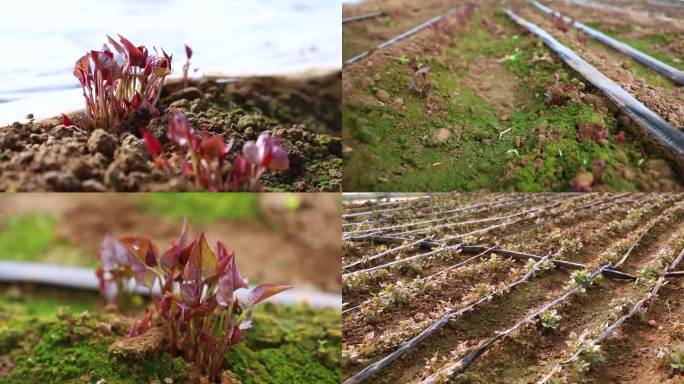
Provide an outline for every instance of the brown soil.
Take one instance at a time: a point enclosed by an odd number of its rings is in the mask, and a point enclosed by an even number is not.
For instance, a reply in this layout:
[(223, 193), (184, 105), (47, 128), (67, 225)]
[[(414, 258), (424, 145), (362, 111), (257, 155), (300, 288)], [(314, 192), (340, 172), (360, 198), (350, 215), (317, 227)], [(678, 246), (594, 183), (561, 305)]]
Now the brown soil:
[[(591, 9), (598, 10), (607, 10), (619, 12), (630, 15), (635, 18), (634, 21), (647, 22), (661, 22), (666, 21), (673, 24), (678, 20), (666, 20), (669, 19), (684, 19), (684, 6), (676, 1), (646, 0), (603, 0), (600, 2), (596, 2)], [(566, 0), (562, 0), (564, 3), (585, 6), (590, 1), (574, 2)], [(559, 1), (553, 1), (556, 5)]]
[(628, 324), (616, 335), (609, 340), (606, 351), (609, 358), (592, 372), (591, 377), (598, 382), (608, 382), (658, 384), (665, 383), (672, 384), (681, 383), (682, 376), (674, 376), (658, 365), (658, 349), (667, 348), (684, 342), (684, 300), (681, 293), (684, 288), (684, 281), (674, 281), (660, 289), (659, 297), (651, 302), (644, 317)]
[[(253, 282), (268, 282), (292, 285), (301, 288), (315, 288), (339, 293), (341, 285), (340, 268), (340, 224), (340, 207), (339, 196), (334, 194), (301, 194), (302, 204), (296, 211), (286, 211), (269, 208), (268, 203), (263, 203), (266, 221), (228, 221), (222, 220), (206, 226), (210, 241), (220, 238), (232, 249), (236, 251), (241, 272)], [(139, 207), (140, 199), (134, 195), (108, 194), (49, 195), (19, 194), (4, 196), (0, 205), (0, 215), (18, 214), (29, 211), (35, 212), (34, 202), (45, 199), (50, 202), (50, 210), (39, 209), (43, 212), (51, 212), (58, 216), (57, 236), (95, 258), (95, 251), (105, 235), (119, 236), (135, 234), (149, 237), (162, 249), (168, 246), (178, 233), (180, 223), (167, 219), (160, 219), (145, 212)], [(279, 194), (265, 194), (263, 199), (275, 198)], [(192, 226), (197, 232), (203, 227), (196, 224)]]
[[(266, 190), (319, 191), (339, 191), (341, 178), (340, 109), (340, 73), (297, 79), (263, 78), (242, 79), (227, 83), (207, 79), (186, 89), (180, 89), (180, 84), (165, 85), (160, 104), (161, 117), (150, 120), (150, 116), (140, 113), (110, 133), (97, 129), (91, 132), (64, 127), (58, 118), (24, 124), (16, 123), (0, 128), (0, 191), (183, 191), (197, 189), (192, 182), (180, 175), (171, 175), (154, 166), (137, 129), (148, 124), (148, 128), (168, 149), (172, 147), (165, 134), (168, 123), (167, 109), (172, 108), (183, 111), (197, 130), (220, 135), (227, 141), (231, 138), (236, 139), (230, 159), (239, 151), (245, 141), (256, 139), (261, 132), (268, 131), (281, 138), (290, 158), (290, 170), (268, 173), (262, 179)], [(77, 114), (71, 117), (77, 124), (81, 117)]]
[(440, 15), (461, 2), (460, 0), (427, 0), (420, 3), (408, 3), (403, 0), (367, 0), (357, 4), (343, 4), (343, 18), (381, 11), (386, 14), (381, 17), (343, 24), (343, 60), (346, 60), (360, 53), (374, 48), (379, 44), (435, 16)]
[[(539, 255), (560, 251), (563, 243), (579, 238), (578, 245), (570, 246), (558, 254), (558, 258), (587, 264), (594, 268), (600, 258), (617, 249), (616, 239), (633, 243), (642, 231), (649, 231), (621, 269), (633, 274), (656, 261), (655, 256), (661, 251), (677, 255), (681, 249), (666, 248), (666, 244), (684, 232), (681, 212), (667, 219), (660, 215), (677, 202), (680, 208), (683, 195), (645, 194), (629, 194), (583, 210), (576, 209), (583, 204), (603, 201), (612, 195), (586, 195), (575, 198), (558, 194), (550, 200), (563, 201), (561, 206), (550, 210), (533, 224), (514, 224), (479, 238), (478, 243), (487, 246), (498, 243), (503, 249), (515, 249)], [(614, 299), (624, 297), (639, 300), (644, 294), (631, 281), (604, 279), (581, 297), (576, 297), (557, 307), (562, 319), (556, 333), (545, 332), (534, 323), (526, 325), (514, 335), (505, 338), (482, 356), (466, 371), (470, 383), (503, 383), (518, 380), (534, 382), (567, 354), (565, 342), (571, 332), (581, 333), (585, 329), (600, 326), (608, 319), (609, 303)], [(436, 371), (448, 361), (455, 362), (496, 331), (510, 327), (528, 313), (564, 292), (569, 272), (561, 267), (551, 271), (541, 272), (525, 284), (477, 307), (474, 311), (452, 322), (376, 375), (367, 382), (414, 382)], [(445, 290), (422, 296), (376, 323), (365, 322), (353, 312), (343, 315), (345, 348), (360, 351), (367, 347), (364, 335), (372, 335), (371, 340), (376, 344), (393, 335), (405, 341), (416, 335), (404, 333), (406, 326), (396, 325), (395, 319), (414, 317), (414, 322), (423, 330), (440, 316), (432, 317), (432, 311), (443, 306), (444, 295), (449, 296), (455, 287), (473, 287), (476, 283), (494, 284), (502, 278), (481, 273), (475, 281), (461, 270), (450, 275)], [(603, 341), (602, 349), (609, 352), (607, 363), (615, 370), (607, 376), (596, 376), (596, 382), (664, 382), (669, 372), (658, 367), (655, 359), (645, 361), (637, 359), (645, 352), (637, 348), (623, 353), (624, 342), (612, 347), (613, 337)], [(664, 291), (676, 302), (660, 306), (672, 312), (669, 316), (653, 316), (657, 325), (646, 328), (665, 336), (682, 325), (666, 319), (676, 319), (679, 302), (671, 291)], [(366, 360), (344, 362), (344, 378), (349, 376), (396, 348), (386, 348), (368, 356)], [(352, 248), (345, 246), (345, 262), (375, 253), (377, 249), (367, 242), (354, 242)], [(374, 219), (400, 217), (394, 224), (417, 222), (425, 219), (412, 219), (405, 211), (371, 214), (366, 217)], [(646, 381), (626, 380), (630, 372), (636, 372), (642, 364), (652, 377)], [(473, 195), (460, 195), (451, 199), (464, 206), (481, 200)], [(414, 277), (392, 271), (384, 281), (409, 281)], [(520, 207), (509, 209), (509, 213), (547, 204), (547, 201), (530, 201)], [(447, 209), (443, 202), (449, 198), (433, 198), (434, 213)], [(434, 259), (430, 263), (443, 267), (453, 264), (453, 260)], [(419, 276), (427, 276), (435, 267), (429, 267), (419, 272)], [(614, 223), (624, 223), (634, 219), (635, 225), (616, 227)], [(680, 292), (682, 286), (673, 281), (668, 287)], [(491, 216), (471, 212), (471, 218), (478, 219)], [(418, 314), (433, 320), (418, 324)], [(603, 364), (592, 368), (592, 374), (603, 371)], [(426, 235), (407, 236), (409, 243)], [(460, 308), (458, 300), (449, 304), (449, 308)], [(415, 250), (396, 257), (404, 257), (418, 254)], [(363, 215), (347, 222), (362, 221)], [(641, 324), (635, 318), (627, 324)], [(622, 369), (622, 363), (630, 364), (629, 369)], [(429, 214), (429, 210), (423, 208), (420, 213)], [(662, 345), (668, 341), (661, 338), (658, 342)], [(637, 334), (632, 336), (644, 344)], [(628, 325), (619, 334), (632, 328)], [(369, 224), (378, 228), (384, 224)], [(349, 302), (346, 293), (343, 301)], [(500, 195), (499, 200), (509, 199)], [(438, 234), (436, 240), (446, 234)]]

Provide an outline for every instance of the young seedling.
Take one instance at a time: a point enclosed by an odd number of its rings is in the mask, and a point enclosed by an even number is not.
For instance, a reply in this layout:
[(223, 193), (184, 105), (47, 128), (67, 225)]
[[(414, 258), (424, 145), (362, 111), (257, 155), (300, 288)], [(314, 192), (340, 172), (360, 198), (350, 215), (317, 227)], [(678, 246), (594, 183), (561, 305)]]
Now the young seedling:
[(576, 40), (582, 45), (586, 45), (587, 40), (588, 42), (589, 37), (583, 30), (577, 29), (576, 32)]
[(573, 90), (573, 84), (560, 84), (558, 73), (554, 77), (554, 82), (548, 89), (544, 94), (546, 103), (550, 105), (558, 106), (562, 106), (566, 104), (570, 97), (569, 93)]
[(84, 123), (87, 128), (102, 128), (108, 130), (113, 129), (128, 118), (136, 111), (141, 108), (145, 108), (153, 115), (159, 115), (156, 105), (160, 96), (165, 77), (171, 73), (172, 56), (167, 55), (162, 49), (163, 56), (159, 56), (155, 48), (155, 54), (151, 55), (144, 46), (136, 46), (119, 34), (120, 43), (108, 36), (109, 42), (117, 53), (117, 58), (106, 43), (100, 51), (91, 51), (76, 61), (73, 74), (80, 81), (86, 103), (86, 117)]
[(541, 325), (546, 329), (555, 330), (559, 327), (559, 323), (562, 318), (559, 314), (558, 316), (556, 309), (550, 310), (545, 311), (540, 314)]
[(570, 20), (566, 22), (564, 17), (560, 14), (555, 12), (550, 13), (551, 20), (552, 22), (555, 27), (565, 33), (569, 31), (574, 25), (574, 20), (570, 19)]
[(418, 66), (418, 65), (415, 59), (412, 59), (407, 65), (412, 75), (412, 81), (410, 85), (410, 89), (415, 91), (425, 98), (431, 93), (432, 87), (430, 80), (428, 79), (428, 75), (431, 69), (431, 66)]
[(170, 353), (196, 365), (212, 380), (216, 379), (228, 349), (241, 340), (241, 332), (251, 327), (251, 315), (255, 305), (267, 298), (290, 288), (284, 285), (262, 284), (250, 290), (245, 302), (239, 301), (234, 294), (237, 289), (248, 289), (247, 280), (240, 274), (236, 262), (236, 253), (228, 249), (220, 240), (212, 250), (204, 232), (193, 239), (189, 238), (185, 221), (178, 237), (165, 252), (161, 253), (150, 239), (138, 236), (128, 236), (117, 239), (108, 236), (104, 239), (99, 251), (101, 266), (97, 271), (101, 291), (111, 300), (125, 288), (129, 280), (135, 280), (135, 285), (149, 288), (154, 304), (153, 311), (147, 310), (142, 319), (134, 323), (129, 333), (130, 337), (143, 334), (153, 326), (160, 326), (166, 334), (165, 340)]
[(590, 279), (590, 275), (589, 271), (585, 270), (578, 270), (571, 273), (571, 278), (570, 283), (571, 287), (580, 287), (579, 293), (584, 294), (586, 291), (586, 287), (590, 284), (591, 280)]
[(670, 365), (673, 370), (681, 374), (684, 373), (684, 344), (680, 344), (675, 346), (670, 353)]
[(195, 130), (182, 112), (173, 110), (167, 132), (167, 137), (175, 147), (175, 152), (168, 156), (163, 155), (164, 148), (156, 137), (144, 129), (141, 129), (145, 144), (155, 163), (161, 168), (175, 174), (179, 173), (193, 178), (197, 187), (207, 189), (211, 191), (258, 191), (262, 189), (259, 179), (268, 170), (282, 171), (289, 169), (289, 160), (287, 154), (281, 146), (281, 141), (276, 138), (272, 138), (268, 132), (261, 133), (256, 142), (248, 141), (243, 145), (242, 155), (236, 155), (228, 169), (224, 165), (233, 145), (233, 139), (226, 144), (221, 136), (212, 136), (206, 131), (200, 134)]
[(188, 74), (190, 66), (190, 60), (193, 54), (192, 48), (187, 45), (185, 45), (186, 57), (186, 62), (183, 66), (183, 81), (184, 87), (187, 87), (189, 82), (189, 78)]

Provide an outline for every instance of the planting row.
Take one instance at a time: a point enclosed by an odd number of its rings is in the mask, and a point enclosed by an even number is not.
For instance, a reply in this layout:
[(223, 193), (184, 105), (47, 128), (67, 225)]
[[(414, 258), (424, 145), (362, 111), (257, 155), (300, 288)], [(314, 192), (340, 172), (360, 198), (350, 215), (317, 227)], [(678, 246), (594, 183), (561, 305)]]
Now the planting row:
[[(406, 247), (394, 252), (395, 260), (387, 266), (366, 271), (352, 268), (344, 276), (344, 342), (343, 361), (345, 377), (350, 383), (379, 380), (436, 382), (465, 373), (463, 377), (470, 377), (468, 367), (484, 355), (483, 361), (490, 361), (488, 350), (495, 345), (496, 352), (513, 344), (520, 350), (520, 337), (508, 337), (535, 330), (528, 324), (541, 324), (535, 332), (557, 328), (567, 301), (584, 295), (591, 282), (603, 276), (610, 279), (599, 284), (600, 298), (583, 308), (570, 324), (578, 327), (584, 324), (583, 318), (591, 319), (612, 301), (631, 291), (631, 280), (643, 281), (646, 275), (664, 278), (664, 270), (652, 266), (651, 250), (667, 243), (665, 254), (681, 246), (683, 208), (682, 195), (652, 195), (624, 194), (611, 196), (581, 196), (531, 226), (517, 228), (513, 234), (502, 229), (479, 239), (484, 246), (474, 247), (460, 244), (445, 246), (425, 237), (414, 248), (428, 244), (435, 249), (415, 252)], [(486, 371), (495, 377), (531, 377), (543, 374), (539, 366), (524, 364), (528, 355), (527, 347), (522, 351), (506, 351), (510, 364), (498, 363), (474, 370), (474, 377), (484, 380)], [(366, 239), (347, 244), (344, 256), (360, 260), (366, 252), (377, 254), (378, 247)], [(402, 239), (405, 246), (421, 240), (418, 236)], [(558, 290), (566, 279), (570, 279), (567, 289)], [(568, 336), (571, 328), (565, 326), (563, 335)], [(495, 376), (507, 369), (506, 376)], [(409, 349), (411, 354), (399, 359)]]

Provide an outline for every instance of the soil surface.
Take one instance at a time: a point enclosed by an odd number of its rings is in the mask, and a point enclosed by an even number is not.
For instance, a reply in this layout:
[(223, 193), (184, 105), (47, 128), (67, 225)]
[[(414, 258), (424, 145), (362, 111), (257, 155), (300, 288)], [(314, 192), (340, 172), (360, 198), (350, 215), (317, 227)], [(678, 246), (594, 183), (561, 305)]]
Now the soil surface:
[(343, 62), (363, 52), (374, 48), (384, 41), (409, 29), (418, 24), (447, 11), (453, 5), (451, 1), (435, 0), (426, 0), (419, 4), (411, 3), (401, 0), (366, 0), (357, 4), (343, 4), (343, 18), (383, 11), (384, 15), (380, 17), (344, 24), (343, 33)]
[[(681, 175), (676, 160), (624, 115), (595, 88), (567, 66), (537, 39), (509, 20), (501, 10), (512, 6), (525, 17), (537, 23), (573, 49), (676, 127), (684, 130), (684, 88), (676, 86), (650, 69), (593, 41), (580, 44), (572, 30), (564, 33), (553, 26), (547, 17), (525, 2), (478, 2), (474, 12), (468, 19), (458, 15), (468, 7), (466, 1), (449, 2), (449, 7), (455, 11), (449, 19), (455, 30), (453, 39), (428, 28), (390, 46), (373, 52), (368, 57), (343, 68), (343, 120), (344, 188), (348, 191), (483, 190), (498, 191), (623, 191), (628, 190), (661, 191), (682, 190)], [(681, 26), (674, 23), (638, 22), (616, 16), (616, 11), (599, 11), (557, 1), (548, 4), (633, 46), (675, 67), (684, 68), (678, 47)], [(431, 68), (428, 77), (433, 90), (426, 98), (410, 90), (411, 75), (406, 63), (411, 59)], [(354, 23), (383, 27), (375, 18), (344, 25), (345, 41), (361, 41), (367, 34)], [(591, 171), (594, 160), (607, 165), (601, 181), (585, 188), (578, 186)], [(554, 85), (571, 87), (558, 106), (547, 97)], [(390, 38), (426, 20), (412, 17), (409, 28), (393, 33)]]
[[(341, 175), (340, 116), (340, 73), (298, 78), (278, 78), (272, 77), (239, 79), (229, 82), (206, 79), (183, 89), (178, 83), (165, 86), (158, 106), (162, 117), (154, 118), (143, 112), (137, 113), (111, 133), (97, 128), (90, 132), (63, 126), (60, 118), (22, 124), (18, 122), (0, 129), (0, 191), (185, 191), (197, 189), (191, 181), (181, 175), (170, 175), (153, 164), (137, 129), (143, 125), (157, 137), (168, 150), (172, 145), (165, 136), (168, 123), (167, 109), (176, 109), (185, 113), (195, 129), (223, 136), (226, 142), (235, 139), (233, 153), (228, 156), (230, 161), (246, 140), (255, 140), (261, 132), (268, 131), (281, 138), (290, 160), (290, 169), (282, 172), (269, 172), (261, 179), (266, 190), (310, 191), (339, 191)], [(77, 113), (71, 119), (78, 125), (80, 118)]]
[[(341, 286), (340, 269), (340, 200), (337, 194), (298, 194), (301, 204), (295, 209), (286, 209), (276, 203), (281, 194), (263, 194), (260, 205), (264, 220), (243, 220), (239, 221), (219, 220), (206, 224), (190, 223), (195, 231), (206, 229), (210, 242), (220, 238), (230, 248), (236, 251), (240, 271), (253, 282), (268, 282), (338, 292)], [(31, 213), (53, 214), (56, 218), (56, 236), (60, 242), (80, 250), (95, 261), (97, 248), (105, 235), (119, 236), (136, 234), (149, 237), (162, 249), (168, 246), (178, 234), (180, 223), (174, 219), (153, 215), (144, 209), (145, 203), (144, 196), (113, 194), (86, 194), (66, 195), (44, 194), (17, 194), (2, 196), (0, 200), (0, 226), (8, 217)]]
[[(653, 288), (655, 277), (684, 250), (684, 194), (447, 194), (376, 206), (370, 204), (345, 206), (343, 262), (343, 375), (346, 379), (389, 354), (445, 316), (492, 295), (426, 338), (364, 382), (418, 382), (452, 365), (497, 334), (519, 324), (517, 330), (501, 338), (464, 369), (451, 376), (454, 382), (484, 383), (536, 382), (551, 372), (552, 368), (571, 356), (574, 334), (593, 338), (627, 312)], [(645, 302), (646, 315), (631, 317), (600, 343), (601, 360), (590, 362), (579, 378), (571, 365), (564, 365), (555, 378), (592, 382), (678, 383), (681, 378), (658, 355), (682, 343), (681, 304), (682, 283), (672, 277), (656, 298)], [(580, 267), (544, 266), (521, 285), (508, 288), (524, 275), (532, 260), (508, 257), (496, 250), (476, 258), (477, 252), (445, 251), (427, 254), (429, 250), (462, 242), (541, 256), (552, 255), (555, 260), (579, 263)], [(618, 267), (614, 268), (640, 278), (637, 282), (602, 276), (577, 292), (573, 281), (581, 269), (588, 274), (608, 262)], [(552, 300), (574, 290), (567, 299), (552, 307), (558, 317), (555, 327), (545, 327), (537, 315), (528, 322), (522, 320)], [(415, 244), (421, 239), (434, 245)]]

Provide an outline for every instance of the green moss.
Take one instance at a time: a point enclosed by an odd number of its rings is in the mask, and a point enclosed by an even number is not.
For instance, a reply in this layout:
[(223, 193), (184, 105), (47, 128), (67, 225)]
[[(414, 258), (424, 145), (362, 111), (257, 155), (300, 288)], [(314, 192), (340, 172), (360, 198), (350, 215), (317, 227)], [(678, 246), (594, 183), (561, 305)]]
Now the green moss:
[(259, 208), (257, 196), (250, 193), (234, 193), (217, 195), (202, 193), (184, 193), (178, 194), (156, 193), (147, 193), (141, 200), (140, 207), (148, 212), (160, 217), (166, 217), (175, 220), (181, 220), (186, 216), (190, 222), (207, 223), (218, 220), (240, 220), (253, 219), (259, 217)]
[(38, 261), (80, 266), (87, 266), (91, 267), (97, 265), (96, 259), (91, 257), (83, 257), (81, 250), (72, 246), (56, 235), (57, 219), (51, 215), (45, 214), (30, 213), (7, 217), (0, 220), (0, 258), (18, 261)]
[[(180, 358), (173, 358), (168, 353), (153, 354), (148, 358), (133, 362), (117, 359), (107, 351), (110, 345), (121, 337), (126, 330), (119, 327), (114, 331), (117, 335), (102, 331), (112, 320), (112, 315), (94, 314), (89, 317), (67, 316), (34, 317), (13, 308), (0, 307), (0, 353), (9, 355), (15, 366), (3, 383), (13, 384), (34, 383), (94, 383), (103, 378), (109, 383), (148, 383), (154, 380), (162, 382), (166, 378), (172, 378), (175, 383), (183, 383), (185, 379), (186, 365)], [(305, 306), (284, 307), (266, 304), (255, 311), (253, 328), (243, 332), (244, 342), (234, 346), (229, 352), (223, 367), (229, 369), (244, 383), (334, 383), (339, 382), (341, 371), (339, 361), (341, 344), (339, 310), (315, 310)]]
[(111, 383), (147, 383), (153, 380), (163, 380), (168, 377), (174, 378), (174, 382), (182, 383), (186, 365), (178, 358), (173, 358), (165, 354), (140, 361), (134, 365), (116, 364), (109, 360), (108, 348), (112, 341), (111, 337), (95, 336), (95, 320), (70, 325), (66, 320), (46, 320), (31, 324), (31, 333), (27, 333), (17, 349), (13, 350), (10, 356), (14, 359), (15, 366), (5, 383), (71, 383), (94, 382), (103, 379)]
[(33, 260), (38, 256), (47, 252), (55, 242), (55, 235), (54, 231), (55, 221), (52, 216), (43, 214), (26, 214), (19, 216), (9, 216), (4, 222), (0, 223), (0, 254), (4, 258), (8, 258), (21, 261)]
[[(602, 115), (591, 105), (572, 102), (560, 107), (545, 104), (544, 94), (559, 73), (561, 82), (569, 82), (574, 75), (537, 40), (514, 34), (519, 31), (501, 12), (494, 17), (506, 30), (505, 37), (495, 37), (482, 26), (480, 13), (474, 17), (466, 36), (457, 36), (455, 47), (447, 47), (443, 54), (434, 58), (418, 57), (419, 61), (431, 66), (430, 78), (437, 98), (427, 106), (426, 101), (409, 90), (410, 76), (402, 63), (391, 63), (375, 69), (381, 78), (374, 86), (364, 90), (366, 98), (373, 97), (377, 89), (385, 89), (393, 98), (400, 97), (404, 102), (404, 109), (365, 104), (365, 99), (347, 101), (343, 121), (345, 145), (354, 148), (349, 157), (345, 159), (344, 188), (351, 191), (403, 191), (424, 190), (445, 191), (456, 190), (473, 191), (483, 189), (502, 191), (565, 191), (570, 189), (570, 181), (579, 171), (581, 166), (590, 166), (592, 159), (603, 158), (609, 164), (604, 180), (608, 190), (635, 190), (644, 175), (636, 174), (634, 181), (614, 175), (622, 166), (635, 167), (639, 158), (645, 157), (639, 144), (629, 139), (620, 145), (591, 142), (581, 143), (576, 138), (576, 123), (589, 119), (604, 120), (611, 139), (620, 129), (612, 115)], [(472, 70), (482, 61), (497, 63), (506, 78), (495, 77), (487, 80), (492, 93), (506, 95), (504, 87), (509, 87), (513, 93), (506, 107), (471, 87)], [(447, 128), (452, 134), (447, 141), (438, 145), (432, 144), (432, 133), (439, 128)], [(502, 109), (509, 116), (505, 119), (500, 119)], [(544, 55), (552, 60), (540, 60)]]
[(263, 312), (255, 314), (254, 328), (245, 335), (245, 343), (230, 350), (226, 358), (231, 371), (238, 375), (244, 384), (264, 382), (285, 383), (339, 383), (341, 375), (340, 356), (341, 346), (339, 313), (333, 310), (319, 311), (298, 307), (279, 307), (267, 304)]

